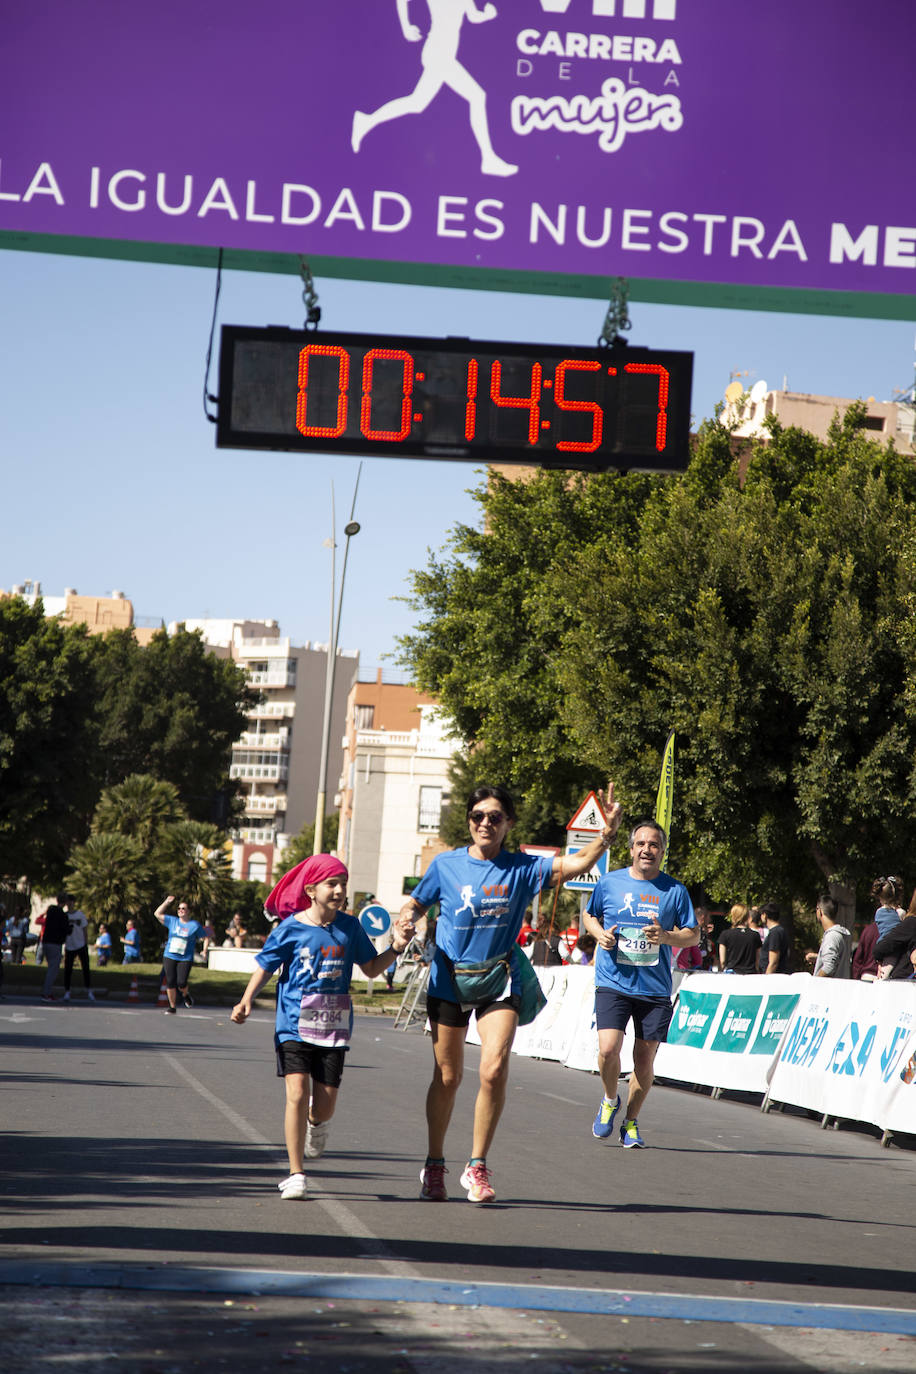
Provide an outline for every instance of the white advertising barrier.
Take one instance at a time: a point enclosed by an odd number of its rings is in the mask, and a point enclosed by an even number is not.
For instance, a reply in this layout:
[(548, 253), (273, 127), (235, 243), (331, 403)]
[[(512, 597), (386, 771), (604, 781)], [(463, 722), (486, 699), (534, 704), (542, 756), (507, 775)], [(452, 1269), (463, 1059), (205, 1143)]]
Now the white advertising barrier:
[[(564, 1061), (565, 1067), (592, 1072), (597, 1071), (598, 1040), (595, 1022), (594, 997), (594, 968), (590, 965), (583, 967), (574, 967), (568, 971), (575, 976), (575, 983), (571, 980), (567, 996), (574, 992), (576, 1000), (576, 1017), (575, 1032)], [(633, 1035), (632, 1026), (628, 1026), (621, 1049), (621, 1072), (630, 1073), (633, 1067)]]
[(543, 993), (547, 999), (547, 1004), (531, 1024), (519, 1027), (513, 1045), (513, 1052), (524, 1056), (563, 1061), (574, 1033), (576, 1012), (575, 999), (570, 995), (571, 989), (570, 970), (565, 966), (540, 967), (535, 970)]
[[(571, 1068), (596, 1072), (598, 1047), (594, 1016), (594, 971), (591, 965), (567, 965), (552, 967), (540, 967), (535, 970), (548, 1004), (531, 1025), (519, 1027), (513, 1045), (513, 1052), (529, 1057), (555, 1060)], [(628, 1028), (621, 1052), (621, 1070), (627, 1073), (632, 1072), (632, 1029)], [(472, 1017), (466, 1038), (467, 1043), (480, 1044), (476, 1017)]]
[(697, 973), (685, 977), (679, 988), (667, 1043), (660, 1045), (655, 1062), (655, 1074), (673, 1081), (766, 1094), (770, 1067), (802, 993), (799, 980), (808, 986), (810, 975), (738, 975)]
[(863, 982), (808, 978), (769, 1076), (769, 1100), (800, 1106), (830, 1117), (867, 1122), (884, 1131), (895, 1130), (916, 1133), (916, 987), (910, 982)]
[[(547, 1004), (532, 1024), (518, 1027), (512, 1048), (513, 1052), (532, 1057), (563, 1061), (574, 1030), (575, 1012), (574, 999), (567, 998), (568, 966), (535, 968)], [(465, 1043), (480, 1045), (481, 1041), (475, 1014), (469, 1024)]]

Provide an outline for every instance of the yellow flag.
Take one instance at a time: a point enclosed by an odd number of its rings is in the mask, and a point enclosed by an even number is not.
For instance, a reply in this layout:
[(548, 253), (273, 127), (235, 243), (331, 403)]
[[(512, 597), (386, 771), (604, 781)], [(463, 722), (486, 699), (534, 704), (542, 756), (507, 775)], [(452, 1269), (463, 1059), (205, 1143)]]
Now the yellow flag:
[[(670, 841), (673, 803), (674, 768), (674, 745), (675, 733), (672, 729), (668, 737), (664, 751), (655, 811), (655, 819), (664, 830)], [(662, 870), (666, 868), (666, 862), (662, 863)], [(665, 861), (668, 859), (666, 849)]]

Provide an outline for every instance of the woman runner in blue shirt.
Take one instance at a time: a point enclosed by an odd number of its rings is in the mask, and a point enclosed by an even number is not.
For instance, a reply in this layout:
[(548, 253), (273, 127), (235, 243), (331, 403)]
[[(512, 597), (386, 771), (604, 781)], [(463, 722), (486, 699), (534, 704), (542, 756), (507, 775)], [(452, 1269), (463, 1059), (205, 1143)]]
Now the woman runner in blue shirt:
[(613, 801), (613, 785), (609, 782), (606, 804), (603, 792), (597, 794), (606, 812), (605, 826), (593, 842), (574, 854), (550, 859), (505, 850), (502, 845), (517, 816), (512, 796), (500, 786), (480, 786), (469, 796), (466, 810), (471, 844), (436, 857), (401, 911), (402, 919), (421, 921), (432, 902), (441, 904), (436, 929), (437, 948), (431, 968), (427, 999), (435, 1066), (427, 1097), (428, 1155), (420, 1175), (422, 1200), (446, 1201), (444, 1142), (462, 1073), (465, 1038), (472, 1010), (476, 1010), (481, 1052), (471, 1156), (459, 1179), (469, 1202), (488, 1203), (496, 1198), (486, 1159), (506, 1098), (510, 1053), (519, 1020), (520, 988), (517, 972), (491, 1002), (462, 1006), (453, 973), (455, 965), (482, 964), (513, 951), (529, 901), (542, 889), (589, 871), (608, 847), (620, 824), (621, 806)]

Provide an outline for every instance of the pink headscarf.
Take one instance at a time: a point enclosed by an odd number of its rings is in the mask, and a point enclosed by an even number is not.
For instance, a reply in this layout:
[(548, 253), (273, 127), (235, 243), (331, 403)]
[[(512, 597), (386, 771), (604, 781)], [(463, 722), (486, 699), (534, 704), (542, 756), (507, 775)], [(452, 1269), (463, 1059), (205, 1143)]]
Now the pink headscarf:
[(305, 890), (307, 885), (312, 885), (341, 874), (345, 879), (349, 877), (347, 867), (336, 857), (328, 854), (318, 854), (310, 857), (300, 863), (283, 876), (269, 895), (265, 903), (265, 911), (282, 919), (300, 911), (307, 910), (311, 905), (311, 899)]

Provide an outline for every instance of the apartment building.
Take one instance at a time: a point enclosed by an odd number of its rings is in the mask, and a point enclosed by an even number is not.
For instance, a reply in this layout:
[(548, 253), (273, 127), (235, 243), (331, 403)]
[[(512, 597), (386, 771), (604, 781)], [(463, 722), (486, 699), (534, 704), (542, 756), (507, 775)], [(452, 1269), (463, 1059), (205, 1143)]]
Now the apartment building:
[(446, 848), (439, 836), (440, 816), (448, 795), (448, 766), (458, 745), (434, 699), (405, 683), (386, 681), (380, 668), (372, 680), (353, 682), (347, 705), (344, 771), (341, 783), (339, 853), (350, 870), (350, 895), (371, 893), (391, 911), (398, 911), (411, 879), (420, 877), (436, 853)]
[[(767, 433), (764, 422), (771, 415), (777, 417), (784, 428), (795, 427), (809, 432), (822, 441), (827, 441), (829, 428), (836, 413), (842, 419), (854, 400), (830, 396), (769, 389), (765, 381), (758, 381), (748, 391), (736, 379), (726, 387), (723, 423), (735, 425), (734, 434), (740, 438), (765, 438)], [(898, 451), (916, 455), (916, 405), (903, 401), (879, 402), (870, 396), (866, 402), (867, 410), (864, 427), (869, 436), (882, 443), (892, 438)]]
[[(296, 646), (281, 634), (277, 621), (221, 620), (184, 620), (187, 630), (200, 631), (208, 648), (233, 659), (246, 671), (250, 685), (260, 693), (260, 700), (250, 711), (246, 729), (233, 746), (229, 776), (243, 784), (244, 818), (233, 840), (233, 877), (273, 883), (280, 851), (304, 824), (314, 822), (318, 787), (327, 667), (327, 644), (312, 643)], [(338, 650), (331, 715), (328, 789), (331, 794), (344, 762), (341, 740), (344, 733), (349, 689), (358, 672), (358, 651)]]
[(21, 597), (31, 606), (41, 598), (46, 616), (59, 618), (66, 625), (82, 624), (86, 626), (90, 634), (103, 634), (116, 629), (131, 629), (140, 644), (145, 645), (161, 625), (161, 621), (136, 619), (131, 601), (119, 590), (113, 590), (110, 596), (82, 596), (73, 588), (65, 588), (62, 596), (46, 595), (39, 581), (27, 580), (22, 583), (12, 586), (8, 593), (0, 589), (0, 598), (8, 595)]

